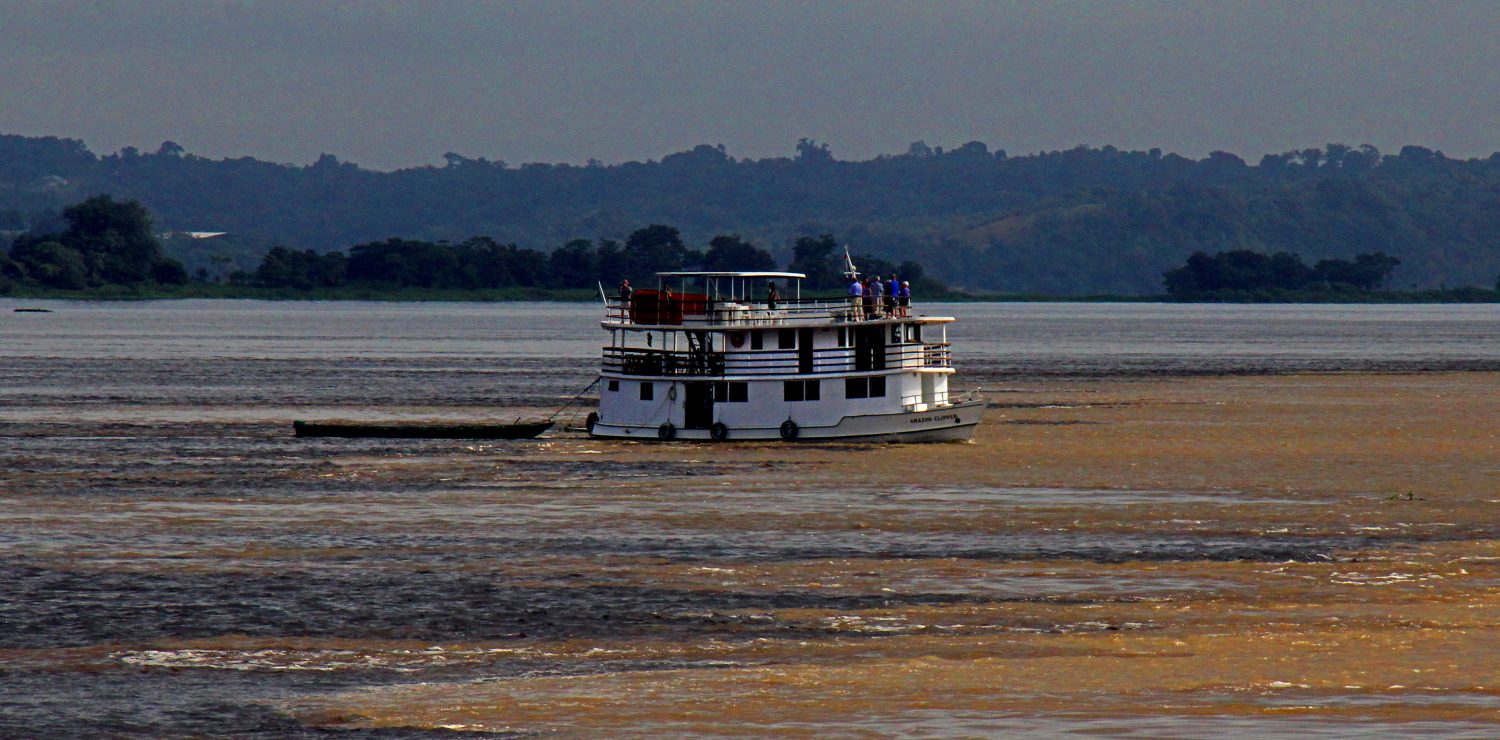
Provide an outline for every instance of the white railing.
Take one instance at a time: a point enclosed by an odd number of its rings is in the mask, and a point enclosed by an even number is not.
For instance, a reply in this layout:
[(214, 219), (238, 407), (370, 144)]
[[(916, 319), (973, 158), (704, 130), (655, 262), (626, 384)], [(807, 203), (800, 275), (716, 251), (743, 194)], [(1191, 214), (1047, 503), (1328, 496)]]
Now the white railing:
[(871, 352), (852, 347), (818, 349), (804, 355), (796, 350), (741, 350), (732, 352), (708, 351), (695, 352), (653, 349), (609, 347), (604, 349), (603, 370), (629, 375), (652, 376), (687, 375), (712, 376), (759, 376), (854, 372), (951, 367), (951, 351), (948, 343), (931, 343), (887, 345), (881, 351)]
[(830, 321), (853, 323), (872, 319), (909, 317), (911, 310), (897, 308), (889, 311), (881, 302), (868, 311), (863, 304), (856, 305), (852, 299), (820, 298), (780, 300), (772, 304), (766, 301), (714, 300), (693, 294), (667, 300), (663, 295), (653, 293), (636, 298), (628, 304), (617, 297), (605, 297), (606, 319), (614, 322), (645, 325), (728, 326), (760, 327), (826, 323)]

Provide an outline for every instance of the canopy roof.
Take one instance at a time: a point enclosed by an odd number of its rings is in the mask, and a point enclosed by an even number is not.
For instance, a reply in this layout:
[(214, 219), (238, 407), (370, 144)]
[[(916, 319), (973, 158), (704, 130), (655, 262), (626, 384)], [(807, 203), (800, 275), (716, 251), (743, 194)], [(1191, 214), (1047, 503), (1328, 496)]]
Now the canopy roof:
[(805, 279), (806, 275), (801, 273), (783, 272), (749, 272), (727, 271), (674, 271), (672, 272), (660, 272), (656, 273), (658, 277), (702, 277), (725, 278), (774, 278)]

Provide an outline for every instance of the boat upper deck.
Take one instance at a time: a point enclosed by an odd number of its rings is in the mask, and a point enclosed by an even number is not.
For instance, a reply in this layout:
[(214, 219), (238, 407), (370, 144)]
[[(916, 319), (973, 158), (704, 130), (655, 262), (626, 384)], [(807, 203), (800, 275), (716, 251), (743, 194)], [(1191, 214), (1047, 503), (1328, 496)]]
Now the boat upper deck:
[(684, 286), (675, 291), (668, 284), (656, 289), (633, 290), (628, 300), (618, 296), (605, 296), (606, 317), (601, 324), (607, 329), (668, 330), (682, 328), (705, 330), (740, 328), (808, 326), (855, 323), (892, 323), (896, 322), (947, 323), (955, 320), (951, 317), (914, 314), (911, 306), (892, 305), (898, 301), (844, 297), (801, 298), (799, 285), (796, 297), (770, 297), (767, 293), (753, 290), (751, 282), (779, 278), (798, 280), (804, 276), (796, 273), (744, 272), (660, 273), (662, 278), (702, 279), (703, 286), (696, 291)]
[(952, 317), (923, 315), (913, 312), (886, 315), (885, 306), (877, 306), (868, 316), (863, 306), (855, 307), (850, 299), (797, 299), (778, 301), (773, 305), (765, 301), (726, 300), (716, 301), (700, 294), (677, 296), (669, 303), (641, 291), (628, 303), (616, 297), (606, 298), (606, 317), (601, 325), (609, 329), (639, 329), (643, 330), (692, 328), (701, 329), (805, 326), (852, 323), (902, 322), (947, 323), (955, 321)]

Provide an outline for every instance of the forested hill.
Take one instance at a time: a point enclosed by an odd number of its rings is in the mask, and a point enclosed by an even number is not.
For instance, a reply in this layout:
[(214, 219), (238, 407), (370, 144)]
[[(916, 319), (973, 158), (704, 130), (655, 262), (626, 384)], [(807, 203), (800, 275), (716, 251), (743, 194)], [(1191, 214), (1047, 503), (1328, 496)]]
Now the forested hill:
[(649, 162), (602, 166), (528, 164), (517, 166), (448, 154), (445, 165), (377, 173), (326, 155), (306, 167), (243, 159), (213, 160), (196, 156), (169, 142), (152, 154), (128, 149), (99, 157), (78, 140), (0, 135), (0, 232), (45, 226), (48, 214), (97, 192), (142, 201), (165, 229), (233, 232), (261, 244), (330, 250), (389, 237), (460, 241), (476, 234), (547, 251), (576, 238), (622, 237), (647, 223), (677, 225), (690, 245), (702, 247), (715, 234), (736, 233), (771, 250), (784, 265), (795, 237), (828, 233), (857, 252), (920, 262), (941, 280), (970, 290), (1061, 294), (1162, 292), (1162, 275), (1198, 251), (1294, 252), (1315, 260), (1381, 251), (1400, 260), (1392, 288), (1493, 285), (1500, 270), (1500, 155), (1461, 161), (1412, 145), (1393, 155), (1339, 145), (1265, 156), (1253, 165), (1221, 151), (1198, 161), (1171, 154), (1092, 147), (1014, 157), (975, 142), (947, 151), (917, 143), (905, 154), (864, 161), (838, 161), (824, 144), (803, 140), (790, 158), (736, 159), (719, 147), (704, 146)]

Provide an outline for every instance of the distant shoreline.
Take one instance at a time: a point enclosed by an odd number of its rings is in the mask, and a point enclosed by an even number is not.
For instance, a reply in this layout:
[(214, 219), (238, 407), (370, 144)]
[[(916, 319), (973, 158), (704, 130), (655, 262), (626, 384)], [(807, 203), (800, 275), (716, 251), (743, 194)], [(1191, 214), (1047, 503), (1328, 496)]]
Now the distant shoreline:
[[(204, 299), (234, 299), (302, 301), (437, 302), (589, 302), (599, 300), (598, 290), (582, 289), (512, 287), (497, 289), (367, 288), (348, 287), (311, 290), (211, 284), (192, 284), (181, 286), (105, 286), (83, 290), (63, 290), (18, 286), (0, 294), (0, 298), (99, 301), (126, 301)], [(1106, 295), (1068, 296), (1025, 294), (988, 294), (949, 292), (916, 298), (917, 302), (1142, 303), (1292, 304), (1429, 304), (1500, 303), (1500, 291), (1472, 287), (1416, 291), (1346, 292), (1229, 292), (1188, 298), (1165, 295)]]

